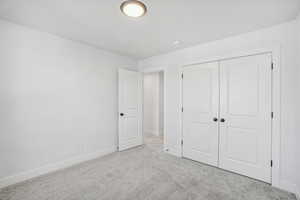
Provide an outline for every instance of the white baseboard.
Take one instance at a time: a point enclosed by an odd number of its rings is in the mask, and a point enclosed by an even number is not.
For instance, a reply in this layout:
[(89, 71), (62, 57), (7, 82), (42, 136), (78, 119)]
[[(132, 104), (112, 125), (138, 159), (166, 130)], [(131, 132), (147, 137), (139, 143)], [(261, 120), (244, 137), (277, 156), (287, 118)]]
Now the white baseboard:
[(0, 179), (0, 188), (1, 188), (14, 184), (46, 174), (52, 172), (66, 168), (74, 165), (77, 164), (103, 156), (114, 152), (117, 150), (116, 146), (113, 146), (106, 148), (96, 152), (84, 154), (79, 156), (77, 156), (67, 160), (51, 164), (31, 170), (23, 172), (10, 176)]
[(298, 185), (289, 181), (283, 180), (281, 180), (280, 183), (280, 189), (282, 189), (295, 194), (298, 200), (300, 200), (299, 198), (300, 196), (300, 192), (298, 187), (296, 186)]
[(181, 152), (178, 148), (167, 146), (169, 147), (164, 147), (165, 152), (178, 157), (181, 157)]
[(296, 187), (298, 188), (296, 192), (295, 193), (297, 200), (300, 200), (300, 186)]

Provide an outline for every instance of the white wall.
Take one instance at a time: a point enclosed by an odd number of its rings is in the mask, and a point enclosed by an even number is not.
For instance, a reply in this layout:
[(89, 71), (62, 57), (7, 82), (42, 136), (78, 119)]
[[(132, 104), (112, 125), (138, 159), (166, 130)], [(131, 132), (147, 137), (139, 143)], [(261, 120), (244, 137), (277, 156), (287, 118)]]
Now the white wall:
[(66, 160), (68, 164), (115, 150), (117, 139), (117, 67), (136, 67), (136, 61), (91, 47), (83, 44), (64, 39), (50, 34), (37, 31), (1, 20), (0, 25), (0, 130), (0, 186), (8, 184), (63, 166)]
[(296, 60), (297, 53), (296, 50), (296, 21), (287, 23), (269, 28), (205, 44), (199, 45), (170, 53), (146, 59), (139, 62), (140, 70), (149, 70), (149, 68), (154, 68), (165, 67), (166, 87), (166, 127), (166, 148), (168, 148), (170, 153), (180, 155), (180, 140), (181, 136), (180, 125), (180, 75), (179, 70), (184, 64), (191, 63), (195, 63), (202, 58), (221, 56), (246, 48), (252, 49), (267, 46), (281, 45), (281, 62), (282, 72), (281, 77), (282, 99), (281, 97), (282, 118), (281, 131), (282, 131), (281, 154), (281, 177), (280, 177), (282, 188), (296, 192), (297, 177), (300, 171), (296, 164), (300, 157), (296, 157), (296, 150), (298, 147), (297, 134), (299, 134), (299, 127), (296, 126), (297, 122), (297, 95), (300, 89), (296, 87), (299, 77)]
[(147, 135), (157, 135), (157, 137), (160, 133), (160, 75), (157, 71), (156, 73), (148, 73), (144, 74), (144, 118), (143, 122), (144, 132)]

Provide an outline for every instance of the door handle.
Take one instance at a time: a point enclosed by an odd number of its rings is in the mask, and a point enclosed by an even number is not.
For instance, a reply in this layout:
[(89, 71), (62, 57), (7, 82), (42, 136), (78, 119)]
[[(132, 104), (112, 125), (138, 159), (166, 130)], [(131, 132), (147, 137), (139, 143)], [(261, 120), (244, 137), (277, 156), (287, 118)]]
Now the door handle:
[(124, 113), (120, 113), (120, 116), (124, 116)]
[(218, 118), (213, 118), (213, 121), (216, 122), (218, 121)]
[(223, 118), (222, 117), (220, 121), (222, 122), (225, 122), (225, 119)]

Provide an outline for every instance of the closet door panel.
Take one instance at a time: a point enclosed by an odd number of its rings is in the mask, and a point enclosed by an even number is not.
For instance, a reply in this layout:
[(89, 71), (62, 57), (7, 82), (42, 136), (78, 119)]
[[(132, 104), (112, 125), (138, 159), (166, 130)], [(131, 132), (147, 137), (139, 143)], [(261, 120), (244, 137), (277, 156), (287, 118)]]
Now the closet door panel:
[[(219, 167), (228, 170), (270, 183), (271, 181), (271, 168), (270, 164), (271, 158), (271, 55), (268, 54), (259, 55), (244, 57), (220, 62), (220, 116), (221, 120), (220, 125), (220, 138)], [(223, 117), (224, 122), (221, 121)]]
[(202, 64), (186, 67), (183, 72), (183, 110), (184, 108), (183, 117), (183, 156), (190, 159), (216, 166), (218, 165), (218, 122), (213, 119), (218, 117), (219, 97), (219, 80), (218, 63), (208, 63), (206, 64)]

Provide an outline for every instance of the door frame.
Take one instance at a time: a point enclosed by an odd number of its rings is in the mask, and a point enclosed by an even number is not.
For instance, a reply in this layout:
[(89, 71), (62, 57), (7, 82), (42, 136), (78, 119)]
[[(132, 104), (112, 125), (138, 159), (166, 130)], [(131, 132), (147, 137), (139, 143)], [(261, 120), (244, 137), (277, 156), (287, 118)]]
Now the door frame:
[[(188, 62), (183, 64), (179, 71), (179, 77), (181, 77), (185, 67), (187, 67), (191, 65), (200, 64), (211, 62), (217, 62), (230, 59), (269, 53), (271, 54), (273, 66), (272, 75), (272, 101), (271, 103), (274, 116), (272, 121), (271, 134), (272, 134), (271, 157), (273, 164), (271, 171), (271, 185), (275, 187), (281, 187), (280, 178), (280, 168), (281, 140), (281, 68), (280, 64), (281, 46), (279, 45), (275, 45), (271, 46), (265, 46), (258, 48), (250, 49), (252, 48), (247, 48), (235, 51), (232, 53), (216, 56), (207, 56), (209, 57), (195, 59), (194, 61)], [(183, 80), (184, 79), (180, 78), (180, 104), (179, 110), (181, 110), (183, 103), (183, 92), (182, 88)], [(183, 137), (183, 121), (182, 112), (180, 112), (180, 121), (181, 141)], [(180, 148), (181, 152), (181, 157), (183, 157), (183, 149), (181, 144)]]
[[(164, 111), (163, 120), (163, 150), (167, 152), (169, 150), (166, 144), (167, 144), (166, 139), (166, 68), (164, 67), (154, 67), (152, 68), (144, 69), (141, 71), (143, 75), (143, 79), (144, 81), (144, 76), (145, 74), (150, 73), (163, 72), (163, 86), (164, 90), (163, 95), (164, 100), (163, 101), (163, 113)], [(143, 96), (142, 101), (142, 121), (143, 127), (142, 131), (143, 143), (144, 143), (144, 106), (144, 95), (141, 96)], [(143, 95), (144, 93), (144, 85), (142, 80), (142, 85)]]

